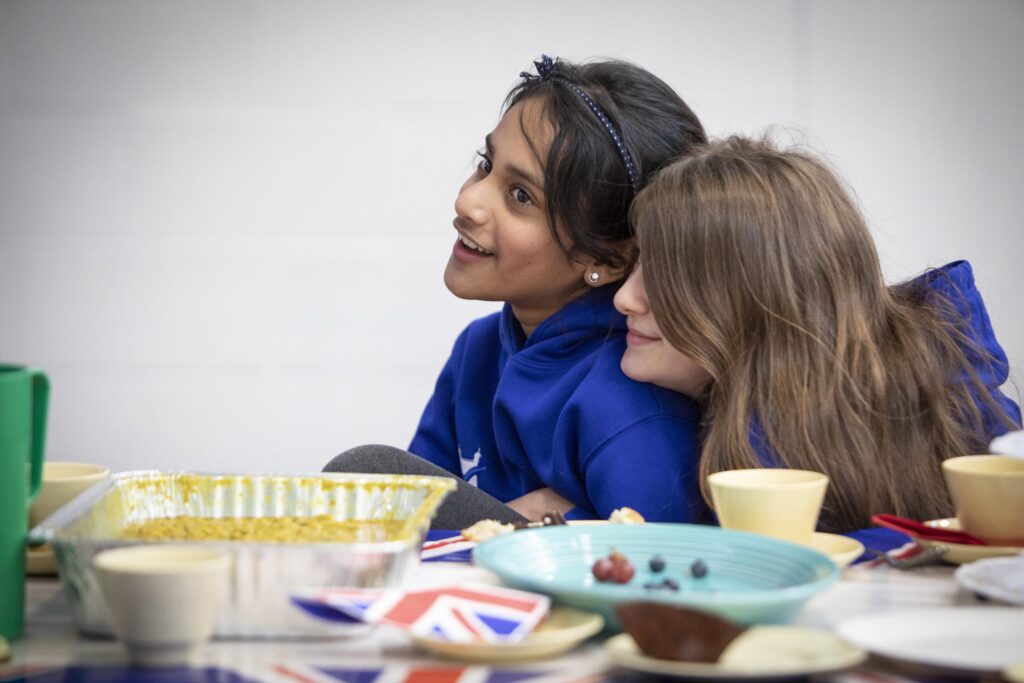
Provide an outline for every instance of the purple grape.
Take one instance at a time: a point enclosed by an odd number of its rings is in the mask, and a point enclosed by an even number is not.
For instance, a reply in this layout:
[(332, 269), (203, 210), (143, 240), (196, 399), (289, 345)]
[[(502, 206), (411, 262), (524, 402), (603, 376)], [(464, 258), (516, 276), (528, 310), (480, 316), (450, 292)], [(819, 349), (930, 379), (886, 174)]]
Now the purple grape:
[(708, 565), (702, 560), (697, 558), (691, 565), (690, 569), (691, 575), (695, 578), (702, 578), (708, 574)]

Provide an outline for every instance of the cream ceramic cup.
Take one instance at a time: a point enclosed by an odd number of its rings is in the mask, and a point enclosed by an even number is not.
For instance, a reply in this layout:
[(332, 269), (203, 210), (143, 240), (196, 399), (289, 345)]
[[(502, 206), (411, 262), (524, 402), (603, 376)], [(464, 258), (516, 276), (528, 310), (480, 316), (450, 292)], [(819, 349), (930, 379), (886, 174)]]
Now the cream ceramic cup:
[(101, 552), (93, 559), (115, 633), (125, 646), (132, 664), (154, 667), (181, 666), (193, 663), (207, 640), (212, 636), (222, 602), (227, 596), (232, 557), (227, 551), (184, 545), (161, 544), (122, 547)]
[(101, 465), (79, 462), (54, 461), (44, 463), (41, 489), (29, 512), (29, 524), (30, 528), (39, 524), (65, 504), (93, 485), (105, 479), (110, 473), (109, 469)]
[(969, 455), (943, 460), (943, 470), (948, 488), (956, 508), (958, 520), (962, 529), (992, 545), (1024, 545), (1024, 460), (1000, 455)]
[(774, 468), (733, 470), (714, 473), (708, 479), (714, 509), (722, 527), (767, 535), (803, 544), (811, 543), (828, 483), (827, 475), (812, 471)]

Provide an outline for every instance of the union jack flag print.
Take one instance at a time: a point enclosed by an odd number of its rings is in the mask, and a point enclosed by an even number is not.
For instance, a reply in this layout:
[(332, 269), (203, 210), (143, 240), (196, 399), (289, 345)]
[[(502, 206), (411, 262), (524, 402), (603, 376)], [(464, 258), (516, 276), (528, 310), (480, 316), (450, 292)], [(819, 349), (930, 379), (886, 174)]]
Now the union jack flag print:
[(401, 628), (417, 636), (456, 642), (472, 642), (505, 643), (518, 641), (535, 628), (548, 611), (551, 602), (547, 596), (495, 586), (466, 584), (440, 586), (410, 590), (393, 589), (377, 590), (342, 588), (323, 589), (307, 595), (293, 595), (293, 602), (318, 618), (339, 621), (357, 620), (372, 624), (387, 624)]

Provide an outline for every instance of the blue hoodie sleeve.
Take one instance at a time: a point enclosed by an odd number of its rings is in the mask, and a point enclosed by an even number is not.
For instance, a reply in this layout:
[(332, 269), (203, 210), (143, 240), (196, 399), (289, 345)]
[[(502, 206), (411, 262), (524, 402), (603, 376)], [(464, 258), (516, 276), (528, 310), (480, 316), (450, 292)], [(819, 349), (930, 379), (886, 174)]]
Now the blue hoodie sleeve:
[[(961, 331), (976, 346), (963, 349), (972, 367), (995, 401), (1005, 413), (1018, 427), (1021, 423), (1021, 413), (1018, 405), (999, 389), (1008, 380), (1009, 368), (1007, 355), (996, 338), (993, 327), (980, 292), (977, 288), (972, 268), (968, 261), (957, 261), (927, 273), (923, 277), (931, 292), (947, 300), (959, 318), (956, 322)], [(986, 437), (990, 439), (1012, 429), (982, 401), (976, 398), (976, 402), (983, 415)], [(953, 377), (953, 382), (967, 382), (968, 378), (964, 376)]]
[[(635, 509), (651, 522), (698, 522), (707, 519), (707, 511), (698, 487), (697, 465), (699, 457), (699, 442), (697, 421), (660, 413), (627, 428), (609, 440), (583, 462), (586, 489), (594, 512), (598, 518), (607, 519), (614, 509), (625, 506)], [(583, 518), (586, 511), (579, 507), (570, 512), (567, 518)]]
[(457, 373), (461, 363), (466, 343), (468, 328), (456, 340), (453, 350), (436, 383), (434, 393), (425, 408), (416, 432), (409, 447), (409, 451), (461, 477), (461, 470), (455, 426), (455, 389)]

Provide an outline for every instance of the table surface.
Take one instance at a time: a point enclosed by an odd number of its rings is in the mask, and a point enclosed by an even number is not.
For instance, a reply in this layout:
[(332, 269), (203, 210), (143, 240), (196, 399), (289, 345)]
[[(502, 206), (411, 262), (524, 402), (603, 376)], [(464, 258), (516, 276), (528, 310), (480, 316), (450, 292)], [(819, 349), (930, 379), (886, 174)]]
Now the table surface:
[[(59, 581), (33, 578), (27, 582), (26, 636), (13, 644), (13, 659), (0, 667), (0, 682), (25, 680), (33, 683), (113, 680), (131, 682), (184, 680), (217, 683), (250, 681), (288, 683), (389, 683), (400, 680), (415, 683), (511, 683), (529, 679), (533, 683), (556, 683), (564, 681), (624, 681), (641, 677), (614, 667), (606, 655), (600, 637), (561, 657), (513, 665), (489, 666), (439, 659), (417, 649), (402, 632), (381, 628), (347, 639), (299, 640), (214, 640), (206, 646), (198, 669), (170, 672), (126, 668), (125, 655), (117, 641), (82, 638), (75, 629)], [(978, 604), (976, 597), (960, 589), (953, 577), (953, 566), (931, 566), (902, 572), (883, 565), (863, 564), (845, 569), (842, 580), (809, 600), (794, 624), (832, 631), (838, 623), (852, 616), (900, 608)], [(499, 583), (494, 575), (482, 568), (460, 562), (423, 562), (411, 578), (409, 585), (430, 585), (441, 581)], [(834, 676), (830, 680), (858, 683), (915, 680), (914, 674), (896, 673), (877, 660), (870, 660), (864, 668)]]

